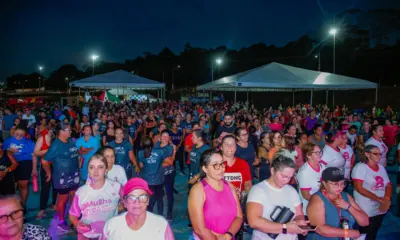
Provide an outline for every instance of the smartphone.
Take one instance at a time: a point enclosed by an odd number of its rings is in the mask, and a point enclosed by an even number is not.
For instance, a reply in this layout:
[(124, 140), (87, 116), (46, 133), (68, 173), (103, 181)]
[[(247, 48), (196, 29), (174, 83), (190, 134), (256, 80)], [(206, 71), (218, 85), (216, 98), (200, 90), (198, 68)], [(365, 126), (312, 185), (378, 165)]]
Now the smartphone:
[(306, 230), (311, 231), (315, 231), (316, 227), (314, 226), (308, 225), (304, 225), (306, 226), (299, 226), (300, 228)]

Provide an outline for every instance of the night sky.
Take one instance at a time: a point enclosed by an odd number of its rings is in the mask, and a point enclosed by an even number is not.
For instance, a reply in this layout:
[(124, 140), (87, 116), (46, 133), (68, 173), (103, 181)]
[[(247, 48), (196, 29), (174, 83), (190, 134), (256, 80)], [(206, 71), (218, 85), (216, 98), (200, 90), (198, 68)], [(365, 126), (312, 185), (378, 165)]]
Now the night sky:
[(357, 0), (215, 0), (143, 0), (139, 1), (99, 0), (95, 1), (83, 0), (49, 0), (43, 1), (16, 0), (3, 2), (16, 2), (0, 5), (0, 17), (2, 30), (1, 45), (1, 54), (0, 81), (13, 74), (20, 73), (27, 74), (36, 71), (39, 64), (45, 66), (44, 74), (47, 75), (63, 64), (72, 63), (79, 67), (91, 63), (89, 57), (92, 52), (98, 54), (102, 60), (122, 62), (126, 59), (133, 59), (147, 51), (156, 54), (166, 46), (177, 54), (182, 51), (185, 43), (190, 42), (192, 46), (211, 48), (223, 45), (236, 49), (259, 42), (281, 46), (300, 37), (304, 34), (312, 34), (323, 26), (330, 27), (333, 23), (333, 16), (350, 8), (372, 9), (399, 6), (400, 1), (386, 0), (375, 1)]

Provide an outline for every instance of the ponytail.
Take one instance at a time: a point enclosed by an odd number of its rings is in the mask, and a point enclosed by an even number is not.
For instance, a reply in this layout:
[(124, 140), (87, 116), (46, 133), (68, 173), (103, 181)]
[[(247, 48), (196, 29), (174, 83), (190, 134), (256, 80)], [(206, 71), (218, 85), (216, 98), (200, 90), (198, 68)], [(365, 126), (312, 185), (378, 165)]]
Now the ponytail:
[(153, 142), (151, 138), (148, 136), (144, 136), (146, 137), (143, 137), (141, 145), (143, 147), (144, 151), (144, 157), (146, 158), (150, 157), (152, 150), (153, 146)]

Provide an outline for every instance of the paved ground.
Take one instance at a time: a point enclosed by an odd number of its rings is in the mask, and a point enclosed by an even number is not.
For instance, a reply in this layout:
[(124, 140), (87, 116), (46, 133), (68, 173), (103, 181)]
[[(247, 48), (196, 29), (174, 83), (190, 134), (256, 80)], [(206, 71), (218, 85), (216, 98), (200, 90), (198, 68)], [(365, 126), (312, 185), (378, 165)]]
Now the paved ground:
[[(179, 240), (188, 239), (190, 233), (187, 227), (188, 222), (187, 209), (187, 187), (186, 183), (187, 177), (182, 175), (178, 174), (176, 178), (176, 184), (175, 182), (176, 189), (180, 192), (175, 196), (174, 215), (174, 219), (171, 225), (175, 234), (175, 238)], [(390, 211), (385, 218), (383, 225), (380, 230), (378, 235), (378, 239), (387, 240), (391, 240), (400, 239), (400, 219), (394, 215), (397, 211), (397, 197), (395, 193), (396, 179), (396, 171), (397, 165), (388, 168), (389, 173), (394, 189), (394, 193), (392, 199), (393, 206), (392, 206)], [(55, 220), (51, 217), (55, 214), (53, 210), (49, 210), (47, 217), (42, 220), (38, 221), (34, 219), (39, 207), (39, 194), (31, 192), (28, 201), (28, 209), (27, 218), (28, 222), (41, 225), (49, 228), (49, 231), (55, 240), (68, 240), (77, 239), (74, 233), (64, 236), (55, 236)], [(244, 238), (246, 239), (250, 239), (249, 235)], [(164, 205), (166, 208), (166, 199)]]

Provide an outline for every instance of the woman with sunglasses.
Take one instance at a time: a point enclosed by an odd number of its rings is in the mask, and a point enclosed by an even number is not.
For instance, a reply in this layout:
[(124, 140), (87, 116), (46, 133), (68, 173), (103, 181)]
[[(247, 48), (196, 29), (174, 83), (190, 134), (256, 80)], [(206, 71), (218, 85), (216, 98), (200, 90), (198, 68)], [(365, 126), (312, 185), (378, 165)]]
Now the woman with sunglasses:
[(103, 234), (103, 240), (136, 239), (167, 240), (174, 240), (174, 236), (168, 221), (163, 217), (147, 211), (150, 197), (153, 193), (150, 189), (146, 181), (140, 178), (131, 178), (125, 185), (122, 190), (123, 198), (123, 204), (127, 210), (126, 212), (108, 220), (104, 227)]
[[(107, 161), (101, 154), (95, 154), (88, 160), (88, 175), (90, 180), (88, 184), (85, 184), (77, 190), (69, 211), (69, 219), (73, 226), (77, 229), (78, 235), (78, 240), (82, 239), (100, 239), (106, 221), (117, 215), (121, 190), (122, 192), (121, 185), (117, 182), (113, 181), (106, 178), (107, 168), (108, 170)], [(124, 208), (121, 204), (121, 210)]]
[(38, 225), (26, 224), (23, 223), (24, 212), (19, 199), (14, 196), (8, 196), (4, 197), (0, 197), (0, 239), (15, 240), (50, 240), (51, 238), (47, 231), (44, 227)]
[(380, 125), (375, 125), (377, 124), (371, 126), (373, 127), (371, 128), (372, 132), (372, 137), (369, 138), (365, 143), (365, 145), (373, 145), (378, 147), (380, 151), (381, 155), (379, 163), (383, 165), (383, 167), (386, 167), (387, 158), (388, 148), (384, 142), (383, 140), (384, 134), (383, 127)]
[(303, 212), (306, 213), (307, 206), (312, 194), (317, 193), (320, 189), (320, 182), (322, 171), (326, 168), (321, 162), (322, 151), (319, 146), (313, 143), (306, 143), (302, 148), (304, 158), (306, 163), (301, 166), (298, 172), (297, 177), (297, 181), (299, 186), (300, 196), (303, 206)]
[(382, 153), (380, 151), (379, 147), (372, 145), (366, 145), (360, 155), (361, 162), (356, 164), (352, 172), (352, 176), (354, 187), (354, 199), (369, 217), (370, 225), (360, 228), (360, 232), (367, 234), (366, 239), (369, 240), (376, 239), (377, 233), (382, 223), (383, 219), (390, 207), (391, 203), (390, 199), (392, 194), (392, 187), (387, 172), (384, 167), (380, 162)]
[(321, 178), (322, 182), (320, 191), (319, 191), (312, 195), (307, 208), (307, 214), (311, 225), (316, 227), (315, 232), (310, 233), (307, 235), (307, 239), (338, 239), (336, 240), (347, 238), (356, 239), (360, 236), (360, 232), (355, 229), (356, 223), (360, 226), (368, 226), (369, 222), (368, 217), (351, 196), (347, 193), (343, 191), (345, 185), (344, 170), (334, 167), (327, 167), (322, 173)]
[(201, 166), (201, 180), (193, 186), (190, 192), (188, 202), (189, 216), (194, 230), (193, 235), (194, 239), (233, 239), (236, 234), (240, 229), (243, 221), (242, 217), (242, 213), (235, 187), (231, 184), (224, 180), (225, 164), (222, 156), (219, 151), (207, 150), (201, 156), (200, 162)]

